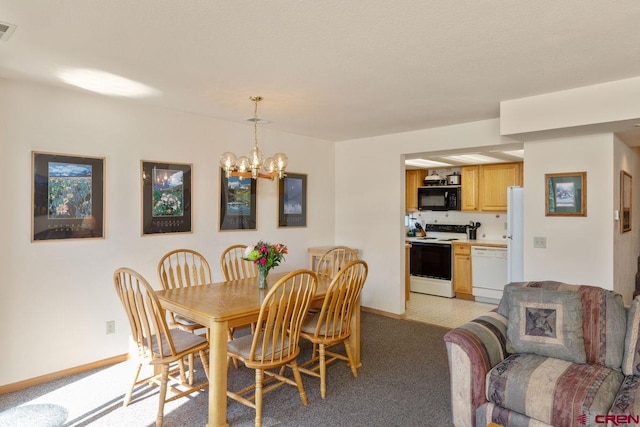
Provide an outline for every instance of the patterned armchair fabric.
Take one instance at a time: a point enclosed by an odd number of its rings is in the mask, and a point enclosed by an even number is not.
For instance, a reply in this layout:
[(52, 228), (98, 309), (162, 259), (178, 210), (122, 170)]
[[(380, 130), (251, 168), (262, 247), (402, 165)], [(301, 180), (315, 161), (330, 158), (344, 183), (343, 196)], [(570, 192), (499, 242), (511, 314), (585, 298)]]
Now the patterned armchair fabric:
[[(485, 426), (492, 421), (505, 426), (538, 426), (542, 425), (579, 426), (593, 424), (596, 416), (614, 413), (614, 400), (618, 406), (618, 413), (631, 413), (635, 405), (635, 390), (640, 382), (637, 378), (635, 382), (624, 377), (621, 369), (627, 332), (627, 314), (619, 294), (599, 287), (583, 285), (572, 285), (550, 281), (546, 282), (521, 282), (507, 285), (503, 299), (497, 309), (451, 331), (444, 336), (448, 352), (451, 376), (452, 409), (454, 426)], [(507, 294), (520, 287), (536, 287), (551, 291), (575, 291), (579, 296), (582, 307), (584, 344), (587, 364), (581, 364), (548, 356), (528, 353), (508, 354), (507, 332), (509, 308), (505, 301)]]
[(450, 368), (453, 417), (454, 425), (461, 427), (471, 427), (475, 425), (475, 412), (478, 407), (487, 402), (485, 391), (486, 376), (492, 367), (503, 361), (506, 356), (506, 338), (507, 318), (493, 311), (477, 318), (447, 333), (444, 338), (447, 348)]

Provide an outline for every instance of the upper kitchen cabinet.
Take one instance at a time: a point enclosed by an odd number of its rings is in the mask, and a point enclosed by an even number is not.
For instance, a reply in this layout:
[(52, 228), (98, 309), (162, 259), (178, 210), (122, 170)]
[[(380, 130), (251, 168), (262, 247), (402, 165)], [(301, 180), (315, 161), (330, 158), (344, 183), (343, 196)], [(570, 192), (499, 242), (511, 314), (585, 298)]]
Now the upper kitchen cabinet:
[(414, 170), (406, 170), (406, 211), (418, 211), (418, 206), (417, 191), (418, 187), (423, 185), (423, 181), (428, 171), (423, 169), (416, 169)]
[(522, 162), (516, 162), (512, 163), (507, 163), (491, 164), (472, 166), (466, 166), (462, 168), (462, 210), (467, 211), (484, 211), (488, 212), (503, 211), (507, 211), (507, 187), (512, 186), (522, 186), (522, 181), (523, 171)]
[(461, 209), (464, 211), (479, 211), (479, 166), (463, 166), (461, 169), (461, 186), (462, 190), (461, 195)]

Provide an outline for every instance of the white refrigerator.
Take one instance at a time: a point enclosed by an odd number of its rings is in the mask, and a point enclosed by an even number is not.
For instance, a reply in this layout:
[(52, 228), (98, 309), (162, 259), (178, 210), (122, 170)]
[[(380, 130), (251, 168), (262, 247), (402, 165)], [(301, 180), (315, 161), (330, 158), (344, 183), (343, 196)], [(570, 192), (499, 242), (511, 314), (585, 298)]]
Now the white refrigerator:
[(507, 192), (507, 283), (523, 281), (523, 263), (524, 239), (523, 235), (524, 229), (524, 200), (523, 196), (524, 190), (522, 187), (508, 187)]

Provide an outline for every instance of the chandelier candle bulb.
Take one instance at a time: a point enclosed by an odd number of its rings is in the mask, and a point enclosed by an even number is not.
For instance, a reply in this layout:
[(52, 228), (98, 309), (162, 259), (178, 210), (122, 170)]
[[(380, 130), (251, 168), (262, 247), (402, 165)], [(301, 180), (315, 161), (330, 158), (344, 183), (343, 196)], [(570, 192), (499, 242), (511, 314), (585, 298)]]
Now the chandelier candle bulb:
[(265, 158), (258, 145), (257, 128), (258, 119), (257, 112), (258, 102), (264, 99), (260, 96), (253, 96), (249, 98), (255, 103), (253, 123), (254, 123), (254, 144), (249, 156), (243, 156), (237, 157), (233, 152), (225, 152), (221, 155), (219, 160), (220, 166), (224, 169), (226, 177), (237, 176), (242, 178), (249, 177), (253, 179), (261, 178), (274, 179), (276, 178), (281, 179), (285, 176), (285, 171), (288, 161), (287, 156), (283, 153), (277, 153), (272, 157)]

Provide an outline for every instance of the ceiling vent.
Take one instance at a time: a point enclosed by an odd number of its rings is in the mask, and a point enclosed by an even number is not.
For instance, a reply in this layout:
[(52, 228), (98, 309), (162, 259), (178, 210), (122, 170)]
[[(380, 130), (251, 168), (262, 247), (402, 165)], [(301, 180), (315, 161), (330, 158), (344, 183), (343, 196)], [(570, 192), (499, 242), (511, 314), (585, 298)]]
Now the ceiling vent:
[(3, 22), (0, 22), (0, 41), (8, 41), (11, 36), (15, 30), (16, 29), (16, 25), (11, 24)]

